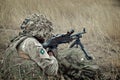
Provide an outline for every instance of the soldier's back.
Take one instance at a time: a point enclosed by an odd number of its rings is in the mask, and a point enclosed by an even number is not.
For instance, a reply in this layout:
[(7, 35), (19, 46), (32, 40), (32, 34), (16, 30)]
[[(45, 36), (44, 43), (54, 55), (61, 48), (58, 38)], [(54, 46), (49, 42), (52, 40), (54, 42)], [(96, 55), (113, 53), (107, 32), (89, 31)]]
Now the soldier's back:
[(5, 52), (4, 56), (3, 69), (4, 74), (3, 75), (4, 80), (34, 80), (32, 79), (38, 80), (36, 79), (40, 80), (44, 80), (42, 79), (43, 77), (43, 73), (39, 66), (33, 61), (29, 59), (29, 57), (26, 53), (20, 54), (18, 54), (18, 49), (19, 51), (21, 47), (25, 47), (29, 48), (29, 46), (23, 46), (24, 40), (28, 38), (29, 37), (25, 37), (26, 36), (19, 38), (19, 39), (12, 42)]

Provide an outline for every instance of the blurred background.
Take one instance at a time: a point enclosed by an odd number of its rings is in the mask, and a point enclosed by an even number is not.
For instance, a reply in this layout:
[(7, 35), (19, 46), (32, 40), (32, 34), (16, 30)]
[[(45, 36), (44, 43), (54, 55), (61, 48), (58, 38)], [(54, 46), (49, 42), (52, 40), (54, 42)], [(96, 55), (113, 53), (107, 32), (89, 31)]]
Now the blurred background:
[[(98, 64), (101, 65), (109, 67), (110, 66), (106, 66), (109, 64), (114, 67), (114, 66), (120, 68), (120, 0), (0, 0), (0, 47), (1, 55), (0, 59), (2, 60), (2, 55), (4, 52), (4, 51), (9, 43), (10, 39), (17, 35), (19, 35), (18, 34), (20, 30), (20, 26), (23, 20), (29, 15), (34, 14), (32, 13), (37, 13), (45, 15), (52, 23), (53, 21), (54, 29), (54, 33), (58, 34), (65, 33), (71, 29), (75, 29), (75, 32), (79, 32), (82, 31), (82, 28), (86, 28), (87, 34), (84, 35), (82, 39), (82, 41), (85, 46), (90, 53), (92, 53), (98, 61)], [(118, 69), (115, 71), (119, 71)], [(107, 62), (105, 63), (102, 62)]]
[[(4, 29), (4, 30), (8, 29), (13, 30), (20, 30), (20, 25), (25, 18), (29, 15), (33, 14), (34, 13), (39, 13), (45, 15), (48, 19), (52, 21), (54, 25), (55, 33), (61, 33), (65, 32), (70, 29), (75, 29), (76, 31), (80, 31), (84, 26), (87, 30), (88, 34), (86, 35), (89, 40), (102, 40), (102, 41), (106, 39), (112, 40), (119, 41), (120, 36), (119, 31), (120, 33), (120, 1), (118, 0), (77, 0), (34, 0), (36, 1), (30, 0), (19, 0), (21, 1), (15, 0), (0, 0), (0, 29)], [(1, 35), (1, 39), (3, 39), (2, 33)], [(16, 34), (15, 32), (14, 34)], [(4, 39), (3, 41), (5, 41)], [(7, 32), (8, 34), (8, 31)]]

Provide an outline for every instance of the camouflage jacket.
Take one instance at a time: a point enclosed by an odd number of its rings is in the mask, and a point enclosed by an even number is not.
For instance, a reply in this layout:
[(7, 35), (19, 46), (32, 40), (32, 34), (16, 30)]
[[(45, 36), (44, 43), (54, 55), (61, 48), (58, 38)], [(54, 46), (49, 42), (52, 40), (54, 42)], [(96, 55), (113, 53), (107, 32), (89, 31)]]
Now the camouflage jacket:
[(31, 37), (28, 37), (24, 36), (22, 37), (21, 37), (17, 40), (13, 41), (7, 49), (4, 56), (4, 63), (3, 67), (4, 75), (4, 79), (18, 80), (21, 79), (30, 80), (36, 78), (34, 79), (38, 79), (43, 80), (43, 77), (46, 75), (52, 76), (57, 75), (58, 67), (58, 63), (55, 57), (53, 56), (49, 56), (46, 51), (42, 46), (35, 38)]

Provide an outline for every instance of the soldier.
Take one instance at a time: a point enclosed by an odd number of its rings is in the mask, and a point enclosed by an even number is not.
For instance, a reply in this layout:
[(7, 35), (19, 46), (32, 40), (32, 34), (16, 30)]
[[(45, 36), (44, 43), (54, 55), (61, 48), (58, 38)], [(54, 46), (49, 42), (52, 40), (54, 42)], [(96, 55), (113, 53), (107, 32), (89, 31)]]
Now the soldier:
[(15, 39), (11, 40), (11, 43), (7, 49), (4, 58), (4, 62), (3, 67), (4, 77), (2, 77), (6, 80), (26, 80), (37, 79), (42, 80), (46, 78), (45, 76), (47, 75), (49, 76), (53, 76), (57, 75), (58, 67), (58, 63), (56, 59), (53, 55), (54, 52), (50, 51), (49, 52), (48, 54), (46, 50), (45, 50), (41, 44), (52, 35), (52, 29), (53, 31), (52, 24), (52, 23), (42, 15), (33, 14), (33, 15), (29, 17), (24, 20), (21, 26), (21, 28), (23, 31)]
[[(48, 52), (45, 50), (41, 44), (45, 41), (51, 36), (52, 36), (52, 32), (53, 28), (52, 27), (52, 23), (43, 16), (35, 14), (29, 17), (24, 20), (21, 26), (21, 29), (24, 31), (18, 35), (15, 39), (11, 40), (11, 44), (10, 45), (7, 49), (4, 56), (3, 69), (4, 74), (3, 75), (4, 80), (43, 80), (47, 78), (47, 76), (53, 76), (48, 78), (50, 79), (48, 80), (102, 80), (102, 79), (98, 77), (102, 75), (97, 73), (101, 73), (99, 71), (99, 67), (95, 65), (91, 65), (95, 63), (91, 62), (91, 63), (83, 59), (82, 55), (80, 55), (80, 51), (72, 49), (64, 50), (60, 52), (58, 53), (60, 54), (56, 54), (54, 50), (53, 51), (49, 50)], [(57, 55), (56, 58), (52, 55)], [(58, 61), (59, 63), (59, 71), (58, 68)], [(57, 74), (57, 70), (59, 74), (57, 75)], [(57, 57), (57, 61), (56, 59)], [(57, 76), (56, 78), (56, 74)]]

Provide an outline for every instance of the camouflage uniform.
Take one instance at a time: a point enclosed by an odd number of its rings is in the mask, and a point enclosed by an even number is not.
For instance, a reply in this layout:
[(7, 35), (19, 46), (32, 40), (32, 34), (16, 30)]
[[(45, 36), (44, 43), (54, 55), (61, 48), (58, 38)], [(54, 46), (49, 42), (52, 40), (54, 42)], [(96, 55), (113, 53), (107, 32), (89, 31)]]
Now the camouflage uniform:
[(101, 74), (99, 66), (97, 66), (95, 62), (93, 61), (95, 60), (90, 61), (92, 60), (89, 61), (84, 57), (83, 52), (79, 49), (74, 48), (72, 49), (68, 49), (60, 50), (57, 59), (59, 63), (59, 71), (62, 76), (63, 74), (64, 79), (67, 80), (105, 80), (101, 78), (103, 78), (103, 76)]
[[(35, 14), (36, 15), (31, 16), (27, 18), (23, 22), (21, 26), (21, 28), (23, 31), (19, 36), (12, 40), (12, 42), (9, 47), (6, 51), (4, 58), (4, 64), (3, 68), (4, 74), (4, 80), (41, 80), (48, 79), (45, 77), (51, 76), (53, 77), (49, 77), (49, 80), (101, 80), (103, 79), (99, 78), (99, 67), (98, 67), (95, 65), (93, 65), (93, 61), (89, 62), (88, 61), (83, 59), (85, 57), (81, 55), (80, 48), (79, 50), (75, 49), (64, 50), (59, 52), (60, 53), (56, 55), (56, 58), (53, 56), (49, 56), (46, 51), (39, 42), (43, 42), (43, 36), (46, 41), (52, 34), (52, 23), (43, 16), (41, 14), (40, 16)], [(57, 73), (58, 70), (58, 75), (54, 77)], [(59, 70), (58, 67), (58, 63), (59, 65)], [(83, 60), (80, 59), (82, 58)], [(57, 58), (57, 60), (55, 59)]]
[(32, 38), (28, 38), (23, 41), (19, 46), (18, 48), (18, 52), (20, 56), (20, 57), (25, 58), (27, 58), (27, 56), (24, 55), (28, 55), (28, 57), (29, 59), (33, 61), (39, 66), (41, 67), (39, 68), (42, 68), (47, 75), (57, 75), (58, 65), (58, 63), (55, 57), (53, 56), (49, 56), (46, 51), (40, 43), (35, 39), (31, 37)]
[(54, 56), (50, 56), (48, 55), (46, 50), (43, 47), (40, 42), (41, 42), (41, 39), (43, 43), (43, 37), (45, 40), (50, 36), (51, 36), (52, 27), (52, 23), (48, 20), (42, 15), (39, 15), (35, 14), (31, 16), (30, 17), (25, 19), (22, 24), (21, 27), (23, 30), (23, 32), (18, 36), (14, 39), (13, 39), (11, 43), (7, 49), (4, 56), (3, 71), (4, 73), (3, 78), (6, 80), (34, 80), (32, 79), (38, 80), (36, 79), (42, 80), (46, 78), (46, 76), (55, 76), (57, 75), (58, 67), (58, 62)]

